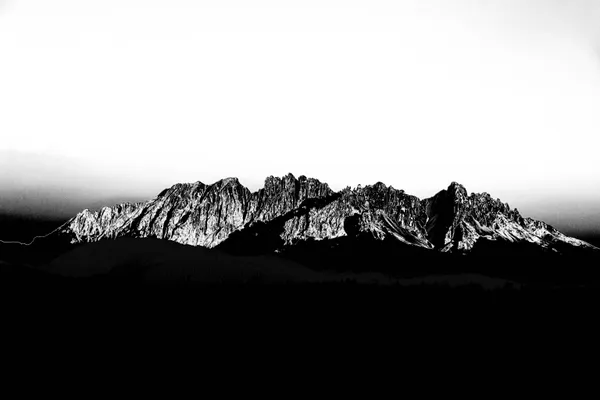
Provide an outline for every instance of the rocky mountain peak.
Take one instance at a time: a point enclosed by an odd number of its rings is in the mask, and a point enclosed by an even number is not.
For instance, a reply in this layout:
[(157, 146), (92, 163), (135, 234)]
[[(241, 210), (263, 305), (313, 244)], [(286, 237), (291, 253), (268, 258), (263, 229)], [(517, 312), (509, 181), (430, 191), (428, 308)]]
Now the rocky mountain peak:
[(449, 186), (446, 191), (458, 202), (463, 201), (468, 197), (468, 193), (465, 187), (462, 185), (456, 182), (452, 182)]
[(241, 185), (237, 177), (229, 177), (218, 181), (216, 184), (217, 185), (221, 187), (228, 186), (236, 186)]
[(261, 189), (257, 192), (263, 192), (269, 194), (274, 194), (283, 192), (294, 193), (295, 196), (303, 199), (311, 197), (326, 196), (332, 194), (333, 192), (326, 183), (321, 183), (318, 179), (308, 178), (302, 174), (297, 180), (292, 173), (290, 173), (282, 177), (270, 176), (266, 178), (263, 189)]

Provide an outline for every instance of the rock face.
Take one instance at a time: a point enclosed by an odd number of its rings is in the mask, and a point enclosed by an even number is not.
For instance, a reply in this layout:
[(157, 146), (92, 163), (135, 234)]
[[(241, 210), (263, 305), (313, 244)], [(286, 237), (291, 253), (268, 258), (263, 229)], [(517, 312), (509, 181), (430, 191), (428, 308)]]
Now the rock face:
[(246, 239), (268, 234), (283, 246), (292, 245), (301, 241), (332, 239), (343, 236), (367, 236), (382, 240), (395, 240), (408, 245), (445, 252), (469, 252), (479, 240), (533, 243), (551, 251), (559, 244), (590, 248), (594, 247), (584, 242), (564, 235), (545, 223), (521, 216), (518, 211), (485, 193), (469, 195), (464, 187), (454, 182), (446, 189), (427, 199), (422, 200), (380, 182), (365, 187), (347, 188), (337, 193), (316, 179), (289, 174), (281, 178), (269, 176), (262, 189), (252, 193), (235, 178), (223, 179), (211, 185), (201, 183), (177, 184), (163, 191), (155, 198), (146, 202), (105, 207), (96, 211), (84, 210), (62, 227), (57, 233), (73, 243), (92, 242), (107, 238), (128, 237), (153, 237), (190, 245), (197, 245), (212, 248), (226, 241), (235, 232), (244, 232)]
[(431, 198), (423, 200), (426, 209), (427, 219), (426, 229), (427, 236), (436, 249), (443, 251), (461, 252), (470, 251), (481, 238), (494, 241), (501, 240), (512, 242), (526, 242), (533, 243), (547, 249), (553, 250), (553, 243), (559, 242), (568, 244), (573, 246), (593, 248), (590, 244), (577, 239), (568, 237), (544, 222), (522, 217), (517, 209), (511, 209), (509, 205), (491, 197), (488, 193), (474, 193), (467, 195), (466, 189), (454, 181), (447, 190), (443, 190)]
[(184, 244), (213, 247), (223, 241), (233, 232), (255, 222), (268, 221), (299, 207), (302, 202), (308, 199), (325, 197), (334, 193), (326, 184), (302, 176), (297, 179), (290, 174), (282, 178), (270, 177), (266, 179), (264, 188), (252, 193), (235, 178), (227, 178), (210, 185), (206, 185), (200, 182), (189, 184), (177, 184), (163, 191), (155, 198), (145, 203), (123, 204), (112, 207), (105, 207), (97, 211), (84, 210), (64, 226), (59, 233), (70, 236), (72, 243), (97, 241), (103, 239), (125, 236), (138, 237), (151, 237), (171, 240)]
[(380, 239), (388, 237), (394, 237), (403, 242), (423, 247), (432, 248), (431, 243), (427, 239), (423, 228), (426, 218), (424, 209), (418, 198), (405, 194), (404, 191), (388, 187), (380, 182), (372, 186), (360, 187), (353, 189), (347, 188), (340, 192), (336, 200), (321, 208), (311, 208), (307, 214), (289, 219), (285, 225), (283, 236), (287, 245), (295, 241), (311, 238), (319, 240), (348, 235), (368, 234)]

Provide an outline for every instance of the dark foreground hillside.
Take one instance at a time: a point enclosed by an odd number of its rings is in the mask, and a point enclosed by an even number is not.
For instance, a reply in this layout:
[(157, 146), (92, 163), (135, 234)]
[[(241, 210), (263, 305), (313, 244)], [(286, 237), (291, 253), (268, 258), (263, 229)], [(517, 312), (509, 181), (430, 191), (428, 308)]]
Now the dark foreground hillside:
[[(501, 257), (446, 258), (440, 257), (429, 259), (415, 255), (393, 263), (400, 273), (392, 274), (389, 265), (379, 269), (377, 263), (361, 270), (354, 267), (343, 268), (343, 261), (352, 264), (350, 259), (323, 258), (316, 268), (311, 268), (301, 256), (295, 260), (278, 255), (237, 256), (216, 250), (182, 245), (164, 240), (122, 238), (77, 246), (45, 263), (28, 265), (14, 260), (0, 263), (0, 292), (7, 310), (17, 312), (22, 306), (47, 318), (66, 313), (84, 318), (100, 315), (125, 318), (143, 317), (154, 318), (180, 316), (200, 323), (209, 316), (240, 318), (267, 318), (268, 323), (289, 319), (331, 322), (337, 318), (349, 320), (364, 319), (388, 323), (397, 322), (410, 315), (431, 318), (461, 315), (476, 319), (502, 315), (506, 317), (551, 314), (563, 311), (595, 309), (599, 302), (600, 285), (582, 275), (577, 279), (573, 271), (595, 271), (592, 260), (579, 260), (580, 264), (557, 264), (557, 259)], [(532, 273), (521, 279), (514, 272), (527, 266)], [(561, 272), (572, 279), (559, 280)], [(328, 269), (323, 259), (331, 263)], [(552, 274), (541, 274), (548, 269)], [(502, 268), (512, 273), (502, 273)], [(543, 278), (534, 280), (536, 274)]]
[[(62, 342), (91, 344), (118, 343), (123, 350), (144, 343), (144, 350), (151, 352), (159, 346), (163, 348), (177, 348), (185, 343), (181, 356), (191, 349), (220, 352), (236, 346), (257, 351), (275, 347), (283, 355), (309, 343), (324, 351), (344, 345), (350, 352), (357, 348), (380, 346), (385, 343), (395, 350), (414, 351), (417, 343), (456, 349), (453, 340), (491, 345), (494, 350), (509, 338), (525, 346), (530, 342), (533, 328), (542, 329), (543, 336), (536, 335), (533, 343), (564, 330), (579, 334), (581, 323), (592, 323), (600, 300), (597, 289), (533, 287), (517, 289), (508, 287), (489, 290), (475, 284), (454, 287), (432, 283), (412, 286), (345, 283), (261, 284), (203, 284), (196, 286), (156, 286), (112, 280), (79, 280), (73, 278), (51, 282), (40, 280), (9, 286), (1, 284), (2, 324), (13, 332), (25, 330), (35, 343), (47, 343), (46, 338), (59, 335)], [(406, 342), (405, 336), (421, 332), (412, 342)]]

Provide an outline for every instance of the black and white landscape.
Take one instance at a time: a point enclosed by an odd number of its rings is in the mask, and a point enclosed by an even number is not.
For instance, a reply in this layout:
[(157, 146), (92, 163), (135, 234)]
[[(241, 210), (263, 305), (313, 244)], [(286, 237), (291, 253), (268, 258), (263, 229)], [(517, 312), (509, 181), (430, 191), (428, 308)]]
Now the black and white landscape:
[(357, 284), (400, 287), (414, 285), (476, 285), (489, 290), (537, 285), (577, 285), (591, 287), (600, 283), (597, 267), (600, 249), (582, 240), (565, 235), (544, 222), (522, 216), (518, 210), (486, 193), (470, 193), (456, 181), (430, 198), (421, 199), (382, 183), (335, 191), (317, 179), (289, 174), (282, 177), (268, 177), (260, 190), (252, 192), (235, 178), (226, 178), (209, 185), (199, 182), (173, 185), (146, 202), (119, 204), (94, 210), (85, 209), (46, 235), (35, 237), (29, 244), (1, 242), (5, 281), (37, 279), (74, 285), (88, 283), (112, 283), (173, 285), (194, 287), (235, 284), (269, 285), (312, 284)]
[(600, 160), (598, 156), (600, 124), (600, 3), (591, 1), (469, 0), (170, 1), (108, 0), (102, 2), (0, 0), (0, 265), (2, 290), (50, 299), (63, 295), (71, 299), (89, 294), (180, 293), (276, 293), (275, 300), (293, 292), (334, 297), (344, 292), (446, 302), (457, 297), (470, 304), (523, 304), (519, 299), (593, 293), (600, 284)]

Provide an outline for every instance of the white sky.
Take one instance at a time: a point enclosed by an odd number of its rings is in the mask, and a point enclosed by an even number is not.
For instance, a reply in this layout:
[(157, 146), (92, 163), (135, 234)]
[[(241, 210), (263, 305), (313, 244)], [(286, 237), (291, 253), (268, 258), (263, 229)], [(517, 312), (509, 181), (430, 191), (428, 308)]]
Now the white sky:
[[(211, 182), (233, 175), (255, 191), (267, 176), (291, 173), (316, 177), (337, 189), (380, 181), (424, 198), (458, 180), (470, 191), (486, 191), (514, 206), (536, 204), (545, 198), (561, 204), (600, 204), (600, 19), (600, 1), (570, 0), (389, 0), (213, 1), (173, 0), (0, 0), (0, 151), (17, 151), (56, 159), (62, 171), (76, 165), (80, 173), (107, 177), (101, 185), (106, 196), (147, 195), (177, 182)], [(30, 160), (28, 176), (15, 160), (9, 178), (14, 188), (36, 175), (37, 181), (66, 186), (70, 177)], [(0, 186), (9, 177), (0, 171)]]

